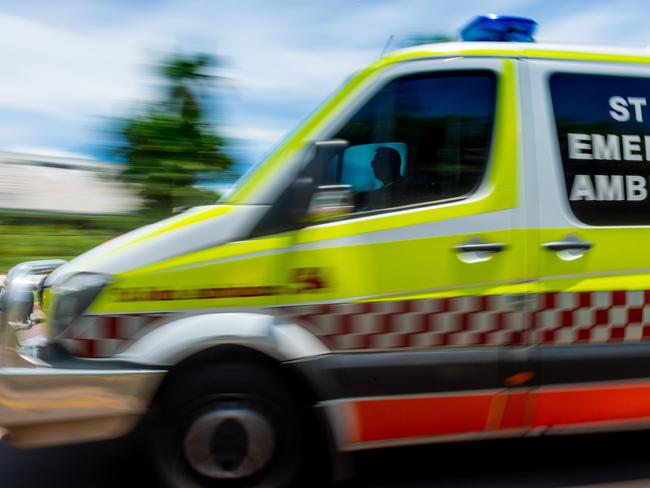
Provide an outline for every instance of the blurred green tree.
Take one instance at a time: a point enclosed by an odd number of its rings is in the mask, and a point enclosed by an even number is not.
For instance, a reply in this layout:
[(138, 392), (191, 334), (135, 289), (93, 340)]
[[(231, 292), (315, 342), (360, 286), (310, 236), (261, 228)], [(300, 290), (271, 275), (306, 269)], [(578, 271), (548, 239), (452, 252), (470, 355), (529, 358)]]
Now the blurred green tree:
[(226, 170), (232, 162), (223, 151), (224, 143), (215, 126), (205, 118), (210, 98), (208, 92), (218, 78), (212, 73), (217, 64), (215, 58), (204, 54), (171, 56), (156, 68), (163, 81), (162, 99), (148, 103), (136, 114), (118, 123), (117, 136), (120, 141), (117, 152), (126, 162), (125, 170), (119, 177), (129, 183), (136, 185), (148, 208), (155, 215), (168, 214), (174, 206), (193, 205), (215, 200), (217, 196), (211, 192), (194, 188), (199, 180)]

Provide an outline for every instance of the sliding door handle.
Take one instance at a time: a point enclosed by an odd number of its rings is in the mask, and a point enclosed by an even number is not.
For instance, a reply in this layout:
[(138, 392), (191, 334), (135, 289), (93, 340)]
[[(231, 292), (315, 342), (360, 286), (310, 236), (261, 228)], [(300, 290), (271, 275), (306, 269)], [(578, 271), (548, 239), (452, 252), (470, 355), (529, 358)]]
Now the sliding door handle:
[(580, 240), (577, 236), (570, 234), (563, 239), (558, 241), (551, 241), (542, 244), (542, 247), (548, 251), (557, 253), (557, 256), (564, 261), (571, 261), (580, 258), (593, 247), (592, 242)]
[(586, 251), (590, 250), (593, 246), (591, 242), (585, 241), (563, 240), (559, 241), (553, 241), (542, 244), (543, 248), (549, 251), (557, 252), (566, 251)]

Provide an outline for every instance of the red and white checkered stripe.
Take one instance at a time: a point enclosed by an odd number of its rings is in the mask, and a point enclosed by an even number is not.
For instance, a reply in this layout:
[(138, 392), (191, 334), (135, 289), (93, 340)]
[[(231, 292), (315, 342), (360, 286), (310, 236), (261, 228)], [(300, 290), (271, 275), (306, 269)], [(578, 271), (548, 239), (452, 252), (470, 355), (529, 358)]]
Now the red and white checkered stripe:
[(282, 315), (303, 325), (334, 350), (414, 348), (442, 346), (509, 345), (525, 343), (526, 325), (525, 316), (520, 310), (520, 300), (511, 295), (472, 296), (449, 298), (315, 305), (282, 308)]
[(650, 291), (637, 290), (639, 291), (610, 291), (567, 293), (549, 293), (538, 296), (532, 321), (534, 333), (532, 339), (533, 343), (556, 344), (590, 343), (636, 342), (650, 340)]
[(636, 342), (650, 340), (650, 291), (598, 291), (600, 292), (549, 293), (526, 296), (505, 295), (323, 305), (296, 306), (283, 309), (284, 315), (302, 324), (334, 350), (385, 349), (447, 346), (503, 346), (507, 345)]
[(70, 352), (81, 357), (110, 357), (122, 351), (137, 339), (147, 326), (156, 326), (155, 322), (163, 323), (161, 314), (132, 314), (128, 315), (84, 316), (75, 321), (64, 333), (61, 338), (62, 342)]
[[(518, 295), (500, 295), (350, 303), (305, 305), (271, 308), (270, 312), (296, 322), (309, 330), (334, 351), (469, 346), (506, 346), (510, 345), (636, 342), (650, 340), (650, 291), (598, 291), (600, 292), (549, 293), (526, 296)], [(145, 327), (156, 327), (166, 322), (159, 313), (109, 316), (88, 316), (80, 318), (66, 331), (63, 341), (73, 353), (86, 357), (109, 357), (123, 350), (140, 336)]]

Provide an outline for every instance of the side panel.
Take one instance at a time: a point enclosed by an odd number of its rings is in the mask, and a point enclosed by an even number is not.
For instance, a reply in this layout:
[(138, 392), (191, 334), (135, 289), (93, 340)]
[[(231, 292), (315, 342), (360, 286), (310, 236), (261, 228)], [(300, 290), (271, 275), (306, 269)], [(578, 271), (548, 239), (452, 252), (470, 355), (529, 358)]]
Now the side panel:
[[(532, 358), (534, 368), (542, 387), (534, 392), (534, 409), (531, 419), (532, 426), (540, 430), (563, 431), (617, 428), (646, 422), (650, 416), (650, 313), (650, 256), (644, 243), (650, 238), (650, 225), (624, 225), (629, 216), (619, 210), (620, 220), (613, 219), (609, 223), (592, 225), (578, 219), (570, 205), (575, 181), (572, 173), (565, 176), (563, 164), (577, 164), (595, 185), (597, 174), (635, 172), (623, 154), (587, 154), (593, 148), (589, 143), (576, 154), (575, 145), (569, 153), (567, 132), (558, 131), (557, 122), (570, 128), (569, 132), (591, 138), (593, 132), (609, 142), (608, 135), (628, 131), (642, 138), (645, 129), (643, 125), (623, 127), (609, 115), (611, 96), (626, 95), (624, 86), (613, 83), (609, 91), (587, 84), (581, 94), (564, 103), (565, 114), (555, 113), (550, 89), (553, 73), (563, 73), (604, 77), (611, 76), (639, 79), (650, 77), (650, 68), (642, 66), (565, 62), (529, 61), (533, 97), (539, 195), (539, 211), (535, 226), (539, 228), (536, 241), (537, 273), (539, 277), (533, 322), (535, 327), (534, 340), (538, 345)], [(594, 187), (593, 199), (588, 195), (579, 202), (583, 208), (597, 208), (596, 218), (609, 214), (611, 203), (621, 209), (630, 204), (630, 212), (636, 211), (634, 202), (602, 193)], [(589, 249), (549, 250), (549, 243), (566, 242), (574, 246), (589, 243)], [(581, 114), (594, 113), (588, 123)], [(648, 172), (642, 166), (638, 166), (641, 175)]]

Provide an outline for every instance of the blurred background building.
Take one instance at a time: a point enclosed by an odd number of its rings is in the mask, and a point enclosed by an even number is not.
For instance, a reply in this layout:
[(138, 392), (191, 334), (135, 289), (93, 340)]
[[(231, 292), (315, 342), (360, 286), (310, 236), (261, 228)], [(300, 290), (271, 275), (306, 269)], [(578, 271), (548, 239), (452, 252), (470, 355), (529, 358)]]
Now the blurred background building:
[(124, 184), (115, 179), (121, 168), (119, 164), (73, 158), (37, 155), (0, 151), (0, 210), (18, 210), (38, 212), (85, 214), (124, 214), (137, 210), (141, 202), (140, 198)]
[(16, 264), (25, 261), (61, 257), (69, 259), (115, 236), (148, 222), (140, 215), (143, 204), (141, 197), (118, 178), (124, 165), (80, 158), (7, 151), (0, 151), (0, 277)]

